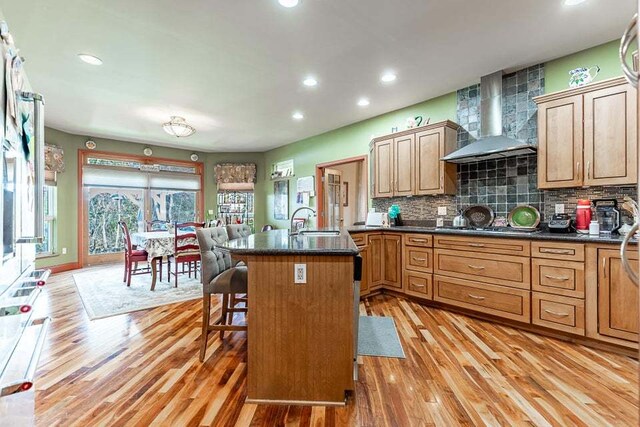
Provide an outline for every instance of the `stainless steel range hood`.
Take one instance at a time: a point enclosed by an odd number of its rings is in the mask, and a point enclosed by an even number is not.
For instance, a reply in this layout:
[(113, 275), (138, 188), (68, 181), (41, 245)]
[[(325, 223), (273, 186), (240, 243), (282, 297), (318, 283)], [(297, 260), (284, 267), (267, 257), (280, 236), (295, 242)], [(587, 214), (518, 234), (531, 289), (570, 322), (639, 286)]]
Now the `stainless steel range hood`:
[(537, 147), (526, 142), (507, 137), (503, 134), (502, 117), (502, 70), (481, 78), (480, 91), (481, 138), (476, 141), (445, 156), (441, 160), (453, 163), (468, 163), (482, 160), (495, 159), (533, 153), (537, 152)]

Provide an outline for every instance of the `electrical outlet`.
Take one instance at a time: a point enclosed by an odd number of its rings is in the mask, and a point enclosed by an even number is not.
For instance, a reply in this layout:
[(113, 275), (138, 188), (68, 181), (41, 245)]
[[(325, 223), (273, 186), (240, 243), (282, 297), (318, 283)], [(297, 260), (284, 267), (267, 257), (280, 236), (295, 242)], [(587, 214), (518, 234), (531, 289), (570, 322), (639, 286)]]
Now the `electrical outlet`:
[(445, 206), (442, 206), (438, 207), (438, 215), (441, 216), (446, 216), (447, 214), (447, 207)]
[(214, 210), (208, 210), (208, 215), (214, 215)]
[(63, 249), (62, 247), (62, 252), (63, 256), (65, 254), (67, 254), (67, 248), (65, 247)]
[(443, 227), (444, 225), (444, 218), (437, 218), (436, 221), (436, 226), (439, 227)]
[(294, 283), (299, 284), (306, 284), (307, 282), (306, 268), (306, 264), (294, 264)]
[(563, 204), (555, 204), (555, 213), (557, 214), (561, 214), (565, 213), (565, 205)]

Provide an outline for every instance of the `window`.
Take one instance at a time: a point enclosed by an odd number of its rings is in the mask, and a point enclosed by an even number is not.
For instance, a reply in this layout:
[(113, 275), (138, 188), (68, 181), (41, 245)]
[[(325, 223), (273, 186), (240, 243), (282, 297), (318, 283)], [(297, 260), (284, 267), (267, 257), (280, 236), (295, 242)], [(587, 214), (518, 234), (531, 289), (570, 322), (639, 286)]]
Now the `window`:
[(43, 195), (44, 201), (43, 205), (44, 213), (44, 229), (43, 242), (36, 245), (36, 251), (38, 256), (45, 256), (55, 254), (55, 236), (56, 206), (57, 202), (56, 191), (56, 187), (54, 186), (45, 185)]

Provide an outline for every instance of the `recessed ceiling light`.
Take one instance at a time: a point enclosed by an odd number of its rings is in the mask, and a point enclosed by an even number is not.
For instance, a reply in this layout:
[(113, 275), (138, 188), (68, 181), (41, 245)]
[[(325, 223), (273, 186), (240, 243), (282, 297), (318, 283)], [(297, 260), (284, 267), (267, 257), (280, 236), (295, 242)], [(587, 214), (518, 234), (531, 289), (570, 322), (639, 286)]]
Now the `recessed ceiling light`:
[(99, 58), (93, 55), (87, 54), (78, 54), (78, 57), (84, 62), (93, 65), (102, 65), (103, 61)]
[(574, 6), (584, 2), (586, 0), (564, 0), (564, 5), (567, 6)]
[(317, 80), (313, 77), (309, 76), (304, 79), (303, 84), (308, 87), (313, 87), (317, 85), (318, 84)]
[(395, 73), (391, 72), (386, 72), (380, 78), (382, 82), (387, 83), (395, 81), (397, 77)]
[(304, 116), (301, 112), (295, 112), (292, 114), (292, 118), (296, 120), (301, 120), (305, 117)]
[(278, 0), (278, 3), (282, 6), (287, 8), (291, 8), (297, 6), (299, 2), (299, 0)]
[(369, 99), (363, 97), (358, 100), (357, 105), (363, 107), (368, 106), (370, 103)]

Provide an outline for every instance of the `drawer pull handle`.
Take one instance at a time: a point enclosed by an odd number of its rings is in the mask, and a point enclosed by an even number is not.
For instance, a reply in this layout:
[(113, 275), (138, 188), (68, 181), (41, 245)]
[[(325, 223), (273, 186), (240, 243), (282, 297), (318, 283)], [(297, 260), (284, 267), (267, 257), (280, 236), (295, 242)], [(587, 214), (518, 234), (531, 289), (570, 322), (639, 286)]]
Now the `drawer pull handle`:
[(485, 247), (485, 245), (480, 243), (469, 243), (468, 246), (475, 247)]
[(573, 254), (573, 252), (572, 250), (564, 249), (556, 249), (542, 248), (541, 247), (540, 252), (546, 253), (563, 254)]
[(425, 262), (426, 260), (426, 258), (422, 258), (412, 257), (413, 262), (414, 261), (421, 262)]
[(565, 281), (569, 280), (569, 278), (568, 277), (558, 276), (545, 275), (545, 277), (552, 280)]
[(469, 297), (477, 300), (485, 300), (485, 297), (473, 295), (474, 294), (468, 294)]
[(414, 283), (412, 283), (411, 286), (422, 288), (426, 287), (425, 286), (424, 284)]
[(425, 243), (428, 241), (426, 239), (422, 239), (410, 238), (410, 241), (414, 242), (418, 242)]
[(476, 270), (483, 270), (486, 268), (483, 266), (479, 266), (468, 264), (468, 267)]
[(555, 312), (547, 309), (543, 310), (548, 313), (557, 317), (566, 317), (570, 315), (567, 313), (561, 313)]

